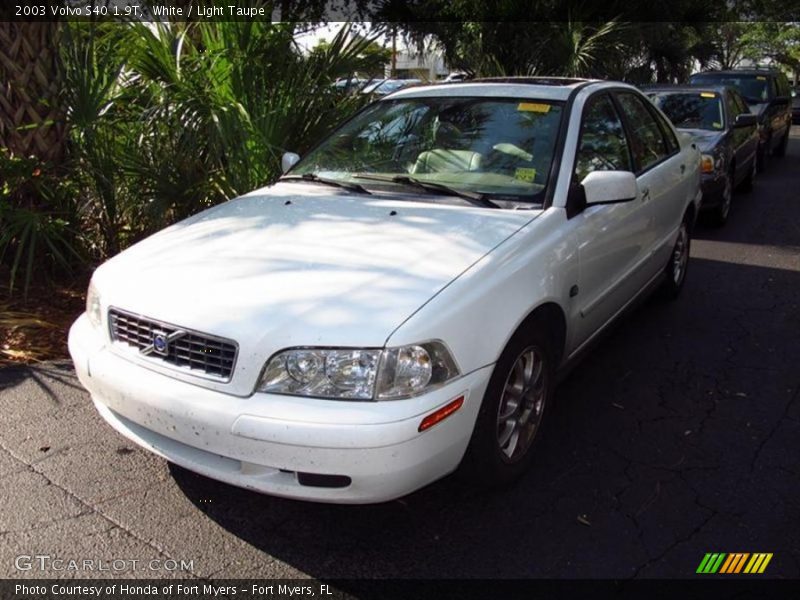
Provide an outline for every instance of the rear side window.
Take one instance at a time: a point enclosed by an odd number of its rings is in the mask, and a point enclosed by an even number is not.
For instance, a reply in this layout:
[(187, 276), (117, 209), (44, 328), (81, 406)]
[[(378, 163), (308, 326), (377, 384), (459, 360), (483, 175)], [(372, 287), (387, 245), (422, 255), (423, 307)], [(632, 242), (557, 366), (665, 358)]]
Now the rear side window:
[(666, 142), (668, 154), (676, 153), (680, 147), (677, 139), (672, 128), (671, 128), (662, 114), (656, 112), (655, 115), (662, 130), (663, 135)]
[(659, 162), (671, 154), (668, 150), (660, 127), (652, 113), (647, 108), (643, 99), (632, 93), (622, 92), (617, 95), (630, 127), (631, 143), (634, 159), (637, 166), (637, 171), (642, 171)]
[(585, 109), (576, 159), (575, 178), (579, 183), (591, 172), (601, 170), (617, 170), (632, 171), (629, 149), (621, 119), (613, 103), (607, 93), (592, 99)]

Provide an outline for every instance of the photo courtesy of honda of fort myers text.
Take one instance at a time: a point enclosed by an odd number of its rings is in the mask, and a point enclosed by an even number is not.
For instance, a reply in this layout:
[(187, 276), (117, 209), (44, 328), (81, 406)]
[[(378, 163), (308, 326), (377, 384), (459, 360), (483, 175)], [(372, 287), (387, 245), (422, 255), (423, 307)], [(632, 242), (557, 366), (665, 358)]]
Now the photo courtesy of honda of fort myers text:
[(84, 598), (108, 599), (149, 597), (160, 598), (185, 598), (189, 600), (204, 598), (272, 598), (279, 600), (290, 598), (304, 599), (311, 598), (319, 598), (323, 600), (338, 600), (344, 597), (334, 592), (329, 584), (297, 580), (277, 580), (273, 582), (252, 582), (194, 583), (190, 581), (176, 583), (161, 581), (155, 582), (99, 580), (73, 583), (58, 582), (32, 583), (13, 583), (14, 598), (59, 598), (73, 600)]

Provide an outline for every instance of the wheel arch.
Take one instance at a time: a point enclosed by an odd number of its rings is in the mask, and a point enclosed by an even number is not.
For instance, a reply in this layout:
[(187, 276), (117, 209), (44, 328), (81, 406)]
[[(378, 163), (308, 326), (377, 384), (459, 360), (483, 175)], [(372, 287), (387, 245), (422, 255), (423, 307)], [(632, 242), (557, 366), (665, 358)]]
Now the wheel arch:
[(560, 366), (564, 354), (567, 335), (567, 324), (566, 315), (563, 309), (557, 302), (550, 300), (538, 305), (529, 312), (507, 339), (503, 347), (503, 351), (519, 333), (531, 327), (540, 326), (544, 328), (551, 343), (551, 349), (555, 352), (554, 363), (556, 367)]
[(692, 199), (688, 204), (684, 212), (683, 221), (688, 222), (690, 234), (694, 227), (696, 221), (698, 213), (698, 209), (696, 205), (697, 200)]

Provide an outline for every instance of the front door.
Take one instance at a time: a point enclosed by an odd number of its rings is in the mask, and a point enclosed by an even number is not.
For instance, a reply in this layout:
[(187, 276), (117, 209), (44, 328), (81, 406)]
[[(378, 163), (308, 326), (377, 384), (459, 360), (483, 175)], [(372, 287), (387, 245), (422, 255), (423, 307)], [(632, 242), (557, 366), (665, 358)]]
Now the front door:
[[(641, 267), (646, 260), (652, 241), (652, 229), (646, 203), (650, 199), (643, 195), (641, 184), (636, 200), (615, 204), (590, 206), (568, 220), (578, 244), (580, 269), (577, 293), (571, 306), (572, 322), (576, 323), (570, 346), (575, 349), (607, 322), (638, 290), (643, 282)], [(573, 178), (576, 184), (583, 180), (590, 172), (598, 170), (619, 170), (634, 171), (630, 146), (618, 110), (608, 93), (591, 98), (585, 107)]]

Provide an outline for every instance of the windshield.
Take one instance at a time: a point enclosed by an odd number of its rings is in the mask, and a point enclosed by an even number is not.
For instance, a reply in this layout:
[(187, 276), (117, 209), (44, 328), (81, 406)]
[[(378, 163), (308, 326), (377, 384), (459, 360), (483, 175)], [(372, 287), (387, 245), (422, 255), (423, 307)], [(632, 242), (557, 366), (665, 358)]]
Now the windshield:
[(348, 122), (304, 158), (291, 172), (291, 176), (312, 174), (335, 180), (354, 182), (371, 187), (402, 187), (402, 183), (390, 179), (411, 177), (418, 181), (446, 186), (454, 190), (518, 202), (542, 203), (559, 130), (562, 107), (560, 103), (519, 99), (427, 97), (377, 102)]
[(763, 76), (749, 75), (721, 74), (717, 75), (711, 74), (695, 75), (691, 79), (691, 84), (702, 84), (725, 85), (735, 88), (748, 103), (764, 103), (769, 101), (769, 89), (767, 77)]
[(656, 106), (662, 110), (677, 128), (692, 129), (700, 129), (718, 131), (724, 129), (724, 123), (722, 101), (719, 95), (709, 92), (693, 92), (689, 93), (655, 93), (650, 95)]

